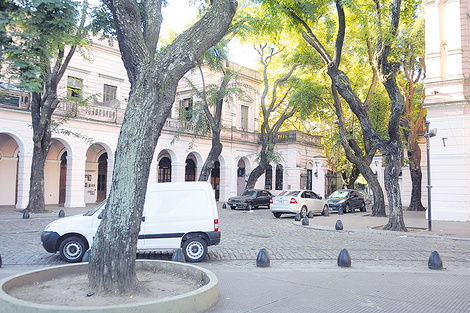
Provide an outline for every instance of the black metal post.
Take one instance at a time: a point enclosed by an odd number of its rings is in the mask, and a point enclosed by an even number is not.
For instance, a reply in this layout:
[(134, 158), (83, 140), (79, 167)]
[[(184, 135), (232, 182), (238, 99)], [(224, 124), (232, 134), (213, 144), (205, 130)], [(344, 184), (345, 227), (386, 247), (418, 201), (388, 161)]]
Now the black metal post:
[(428, 219), (428, 231), (432, 230), (431, 209), (431, 188), (432, 188), (431, 184), (430, 163), (430, 142), (429, 137), (430, 139), (429, 126), (430, 122), (426, 121), (426, 131), (425, 136), (426, 140), (427, 152), (427, 181), (428, 201), (427, 215)]

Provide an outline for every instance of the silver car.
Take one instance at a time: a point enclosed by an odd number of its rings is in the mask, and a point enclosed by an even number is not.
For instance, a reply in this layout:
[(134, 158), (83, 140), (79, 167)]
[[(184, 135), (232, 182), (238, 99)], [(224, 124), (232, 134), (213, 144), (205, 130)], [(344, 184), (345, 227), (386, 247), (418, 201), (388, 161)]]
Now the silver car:
[(314, 192), (307, 190), (289, 190), (283, 192), (277, 196), (271, 199), (270, 208), (271, 211), (276, 218), (278, 218), (283, 214), (295, 214), (299, 213), (301, 217), (305, 217), (310, 210), (313, 213), (321, 214), (325, 211), (329, 211), (327, 202)]

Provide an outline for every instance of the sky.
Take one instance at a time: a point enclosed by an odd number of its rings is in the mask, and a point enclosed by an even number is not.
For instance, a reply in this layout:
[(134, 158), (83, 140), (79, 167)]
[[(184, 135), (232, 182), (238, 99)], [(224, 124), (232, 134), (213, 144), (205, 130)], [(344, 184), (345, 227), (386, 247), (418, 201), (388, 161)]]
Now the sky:
[[(163, 15), (164, 19), (162, 27), (162, 32), (170, 30), (180, 33), (188, 27), (189, 23), (194, 23), (197, 19), (197, 5), (189, 5), (190, 2), (195, 2), (192, 0), (168, 0), (168, 5), (163, 10)], [(238, 64), (255, 69), (257, 62), (257, 54), (253, 47), (246, 45), (242, 45), (237, 39), (233, 39), (229, 46), (230, 51), (229, 60)]]
[[(165, 37), (166, 34), (171, 31), (175, 32), (179, 34), (186, 29), (197, 20), (197, 6), (189, 4), (199, 0), (167, 0), (167, 5), (163, 9), (163, 22), (161, 32), (161, 36)], [(229, 45), (230, 54), (229, 55), (229, 60), (243, 66), (255, 68), (257, 64), (257, 54), (253, 47), (245, 45), (241, 45), (237, 39), (234, 39)], [(90, 5), (96, 5), (101, 2), (98, 0), (90, 0)]]

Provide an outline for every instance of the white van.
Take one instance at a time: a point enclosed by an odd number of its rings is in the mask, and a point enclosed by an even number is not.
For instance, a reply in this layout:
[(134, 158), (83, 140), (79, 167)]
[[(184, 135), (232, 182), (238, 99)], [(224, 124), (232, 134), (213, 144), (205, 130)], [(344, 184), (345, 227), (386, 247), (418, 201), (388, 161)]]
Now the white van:
[[(192, 262), (198, 262), (204, 259), (207, 253), (207, 246), (219, 244), (221, 235), (218, 229), (218, 215), (214, 193), (211, 186), (208, 182), (186, 182), (182, 183), (168, 183), (148, 184), (137, 248), (138, 251), (168, 251), (181, 247), (186, 260)], [(59, 252), (62, 259), (68, 262), (80, 262), (84, 254), (92, 245), (94, 236), (101, 221), (102, 212), (106, 205), (105, 200), (95, 209), (81, 215), (77, 215), (57, 220), (49, 224), (41, 234), (42, 244), (46, 251), (53, 253)]]

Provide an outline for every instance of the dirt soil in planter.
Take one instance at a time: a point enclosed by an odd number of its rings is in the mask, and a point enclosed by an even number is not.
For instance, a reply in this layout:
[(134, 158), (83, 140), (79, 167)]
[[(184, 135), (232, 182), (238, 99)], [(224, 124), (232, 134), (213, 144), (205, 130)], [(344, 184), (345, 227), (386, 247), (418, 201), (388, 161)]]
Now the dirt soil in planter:
[(89, 290), (87, 273), (68, 275), (55, 278), (54, 279), (29, 285), (20, 286), (10, 289), (7, 293), (15, 298), (35, 303), (65, 306), (99, 306), (136, 303), (155, 300), (187, 293), (196, 289), (202, 286), (201, 281), (192, 277), (188, 277), (177, 274), (160, 271), (137, 270), (137, 277), (151, 293), (149, 294), (138, 294), (118, 296), (104, 296), (96, 294), (91, 295)]

